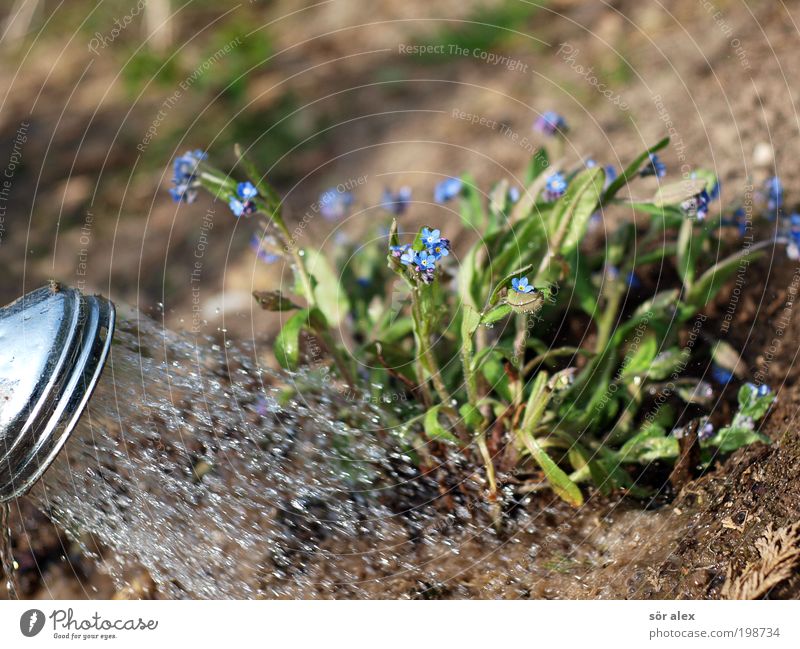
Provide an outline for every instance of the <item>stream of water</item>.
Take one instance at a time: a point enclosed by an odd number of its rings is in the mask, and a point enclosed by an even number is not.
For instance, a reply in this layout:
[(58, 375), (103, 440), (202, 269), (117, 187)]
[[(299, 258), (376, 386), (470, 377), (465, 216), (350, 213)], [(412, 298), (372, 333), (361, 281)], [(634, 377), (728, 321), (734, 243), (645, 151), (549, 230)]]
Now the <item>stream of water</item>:
[(7, 503), (0, 503), (0, 570), (5, 582), (4, 586), (9, 599), (15, 599), (18, 595), (18, 588), (16, 574), (16, 565), (11, 550), (11, 530), (9, 526), (10, 512), (10, 505)]
[(396, 515), (381, 504), (381, 490), (415, 475), (415, 469), (381, 428), (375, 407), (324, 385), (310, 374), (288, 378), (259, 368), (251, 351), (202, 343), (162, 330), (154, 321), (140, 316), (120, 321), (108, 365), (88, 408), (64, 450), (31, 494), (40, 508), (81, 543), (84, 551), (95, 555), (121, 586), (132, 563), (144, 566), (157, 584), (160, 595), (168, 597), (279, 597), (297, 594), (305, 564), (331, 546), (347, 554), (366, 534), (384, 540)]
[[(260, 367), (252, 350), (197, 341), (165, 330), (149, 318), (134, 313), (121, 318), (103, 377), (70, 440), (29, 497), (114, 579), (117, 587), (136, 593), (134, 576), (144, 569), (155, 583), (155, 595), (168, 598), (575, 597), (628, 595), (631, 573), (646, 587), (641, 564), (652, 562), (655, 550), (640, 550), (642, 535), (663, 533), (665, 522), (639, 510), (605, 511), (602, 518), (590, 507), (574, 513), (548, 494), (528, 508), (530, 497), (520, 498), (499, 537), (482, 494), (482, 473), (469, 473), (454, 453), (451, 467), (423, 476), (408, 458), (396, 433), (384, 427), (386, 410), (325, 383), (311, 373), (286, 377)], [(10, 553), (2, 551), (4, 574), (12, 574)], [(1, 509), (0, 528), (6, 537), (6, 509)], [(602, 569), (594, 581), (586, 577)]]

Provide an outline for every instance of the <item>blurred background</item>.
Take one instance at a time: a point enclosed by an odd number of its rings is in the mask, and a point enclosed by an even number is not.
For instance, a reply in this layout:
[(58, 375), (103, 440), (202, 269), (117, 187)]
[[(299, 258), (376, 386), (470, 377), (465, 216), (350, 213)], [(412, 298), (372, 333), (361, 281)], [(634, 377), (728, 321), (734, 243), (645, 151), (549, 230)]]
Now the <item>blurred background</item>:
[[(533, 148), (532, 122), (546, 109), (563, 113), (571, 127), (567, 155), (618, 165), (670, 131), (674, 140), (664, 159), (676, 173), (684, 165), (712, 167), (723, 180), (723, 201), (741, 192), (746, 180), (768, 170), (781, 175), (792, 203), (797, 173), (792, 142), (797, 132), (798, 67), (775, 53), (793, 52), (800, 10), (797, 2), (705, 0), (583, 2), (576, 0), (401, 0), (253, 1), (168, 0), (5, 0), (0, 18), (0, 270), (0, 302), (6, 303), (52, 278), (105, 294), (159, 316), (173, 329), (189, 328), (193, 304), (202, 311), (203, 331), (269, 339), (278, 323), (252, 305), (251, 290), (277, 287), (286, 270), (257, 260), (249, 242), (259, 228), (255, 220), (236, 220), (225, 205), (203, 195), (194, 205), (176, 205), (168, 194), (172, 158), (188, 149), (203, 148), (227, 170), (234, 163), (233, 144), (241, 142), (285, 198), (290, 221), (298, 221), (327, 186), (357, 181), (355, 206), (342, 222), (314, 219), (301, 236), (330, 247), (342, 236), (357, 237), (371, 220), (384, 188), (414, 187), (410, 222), (434, 221), (456, 232), (458, 215), (432, 203), (432, 187), (444, 176), (469, 171), (482, 183), (519, 176)], [(193, 296), (191, 277), (196, 259), (202, 258), (201, 290)]]

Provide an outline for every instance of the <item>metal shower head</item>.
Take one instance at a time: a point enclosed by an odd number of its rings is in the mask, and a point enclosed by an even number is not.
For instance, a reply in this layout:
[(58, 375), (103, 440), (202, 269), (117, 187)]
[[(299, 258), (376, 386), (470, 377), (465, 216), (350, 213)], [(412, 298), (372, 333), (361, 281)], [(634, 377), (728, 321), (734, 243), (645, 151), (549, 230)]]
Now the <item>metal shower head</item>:
[(99, 296), (85, 296), (79, 290), (52, 283), (27, 294), (0, 310), (0, 502), (12, 499), (27, 492), (48, 468), (76, 425), (101, 374), (112, 340), (116, 311), (111, 301)]

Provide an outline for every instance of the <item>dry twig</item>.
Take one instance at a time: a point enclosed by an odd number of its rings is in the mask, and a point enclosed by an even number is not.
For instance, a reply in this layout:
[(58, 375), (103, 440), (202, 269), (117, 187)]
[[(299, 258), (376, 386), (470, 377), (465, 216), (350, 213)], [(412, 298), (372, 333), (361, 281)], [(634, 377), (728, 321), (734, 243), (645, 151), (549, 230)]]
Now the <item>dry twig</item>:
[(759, 560), (746, 566), (743, 572), (734, 578), (729, 566), (727, 579), (721, 593), (723, 599), (751, 600), (761, 598), (780, 582), (790, 577), (794, 569), (800, 562), (800, 521), (776, 531), (772, 525), (766, 530), (764, 536), (758, 539), (755, 544), (760, 556)]

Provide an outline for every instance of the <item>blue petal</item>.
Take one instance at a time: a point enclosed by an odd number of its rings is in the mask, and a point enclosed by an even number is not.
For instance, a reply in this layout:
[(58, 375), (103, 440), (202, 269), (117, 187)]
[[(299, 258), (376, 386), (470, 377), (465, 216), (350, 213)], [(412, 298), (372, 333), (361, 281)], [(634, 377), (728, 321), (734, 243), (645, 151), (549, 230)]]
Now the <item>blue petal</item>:
[(245, 206), (242, 202), (235, 198), (231, 198), (229, 202), (229, 206), (234, 215), (238, 217), (242, 216), (245, 210)]
[(237, 193), (239, 197), (245, 200), (248, 200), (257, 196), (258, 192), (255, 186), (249, 181), (241, 182), (237, 185)]

